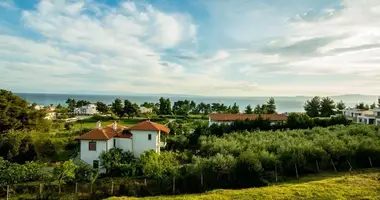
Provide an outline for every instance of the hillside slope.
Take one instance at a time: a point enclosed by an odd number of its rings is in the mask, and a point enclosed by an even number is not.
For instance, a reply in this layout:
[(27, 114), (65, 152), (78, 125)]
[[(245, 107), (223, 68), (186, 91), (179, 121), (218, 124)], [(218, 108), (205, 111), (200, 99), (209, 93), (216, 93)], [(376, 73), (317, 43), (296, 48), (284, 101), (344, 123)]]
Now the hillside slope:
[(329, 178), (323, 180), (307, 182), (308, 183), (292, 183), (274, 186), (260, 188), (256, 188), (236, 190), (217, 190), (201, 194), (170, 196), (165, 196), (141, 198), (115, 197), (108, 199), (111, 200), (133, 200), (135, 199), (154, 200), (212, 200), (216, 199), (221, 200), (233, 199), (246, 200), (256, 199), (269, 200), (305, 199), (325, 200), (329, 199), (333, 200), (340, 199), (348, 199), (352, 200), (359, 199), (367, 199), (365, 200), (374, 199), (380, 199), (380, 173), (372, 173), (352, 175), (346, 175), (341, 177)]

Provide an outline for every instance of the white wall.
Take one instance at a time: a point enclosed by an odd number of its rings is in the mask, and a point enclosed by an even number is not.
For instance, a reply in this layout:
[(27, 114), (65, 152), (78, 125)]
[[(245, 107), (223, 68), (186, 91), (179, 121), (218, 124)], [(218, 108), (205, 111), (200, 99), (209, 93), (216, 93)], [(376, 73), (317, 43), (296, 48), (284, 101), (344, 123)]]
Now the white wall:
[(108, 145), (108, 149), (112, 148), (113, 147), (113, 139), (111, 139), (107, 141), (102, 141), (94, 140), (96, 143), (96, 151), (89, 151), (89, 142), (93, 141), (91, 140), (81, 140), (80, 145), (80, 159), (92, 166), (93, 166), (93, 160), (99, 160), (99, 157), (102, 152), (107, 151), (107, 147), (106, 143), (110, 144), (110, 140), (112, 145), (112, 146)]
[[(151, 131), (138, 131), (134, 130), (136, 131), (131, 131), (133, 135), (132, 143), (133, 147), (133, 152), (136, 157), (139, 157), (144, 151), (152, 149), (156, 151), (158, 154), (159, 150), (158, 147), (157, 149), (158, 143), (159, 132)], [(148, 140), (148, 135), (150, 134), (152, 135), (152, 139), (150, 140)]]
[(122, 151), (129, 151), (133, 152), (132, 143), (132, 139), (124, 138), (115, 138), (116, 142), (116, 147), (122, 149), (124, 150)]

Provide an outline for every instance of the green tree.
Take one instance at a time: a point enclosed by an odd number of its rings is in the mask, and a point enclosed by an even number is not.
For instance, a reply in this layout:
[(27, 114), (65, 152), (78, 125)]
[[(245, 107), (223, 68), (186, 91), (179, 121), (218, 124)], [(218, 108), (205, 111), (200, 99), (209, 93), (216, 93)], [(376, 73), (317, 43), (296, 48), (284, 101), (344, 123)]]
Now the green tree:
[(133, 103), (132, 104), (129, 100), (125, 100), (124, 103), (124, 112), (129, 118), (137, 115), (139, 111), (139, 108), (137, 104)]
[(339, 101), (341, 102), (338, 102), (336, 106), (338, 113), (342, 113), (342, 112), (346, 107), (346, 106), (343, 101)]
[(72, 112), (73, 112), (75, 107), (76, 107), (76, 100), (74, 99), (68, 98), (70, 99), (67, 99), (66, 103), (68, 106), (69, 111)]
[(117, 115), (117, 116), (121, 118), (122, 116), (123, 118), (124, 113), (123, 104), (122, 106), (122, 101), (118, 98), (116, 98), (114, 102), (112, 104), (111, 109), (113, 113)]
[(237, 114), (240, 113), (240, 109), (238, 105), (237, 105), (235, 102), (231, 108), (230, 112), (233, 114)]
[(43, 118), (45, 115), (40, 111), (35, 110), (29, 106), (27, 101), (13, 94), (12, 92), (0, 89), (0, 134), (6, 133), (8, 131), (12, 129), (16, 130), (27, 129), (35, 129), (38, 125), (38, 124), (44, 120)]
[(252, 105), (248, 105), (245, 110), (244, 113), (247, 114), (253, 114), (253, 108), (250, 106)]
[(3, 157), (12, 162), (23, 163), (34, 160), (36, 156), (36, 154), (31, 136), (25, 131), (20, 131), (10, 130), (8, 133), (0, 136), (0, 156)]
[(101, 102), (97, 101), (99, 102), (96, 102), (96, 110), (101, 113), (103, 114), (107, 114), (109, 112), (109, 108), (105, 103)]
[(253, 112), (255, 114), (263, 114), (263, 112), (262, 107), (259, 103), (255, 108)]
[(331, 98), (327, 97), (325, 97), (321, 99), (321, 104), (320, 102), (321, 107), (320, 112), (320, 116), (325, 117), (330, 117), (330, 116), (335, 114), (335, 106), (334, 102)]
[(321, 102), (320, 97), (316, 96), (309, 100), (305, 103), (304, 108), (306, 112), (307, 115), (311, 117), (316, 117), (320, 116), (321, 106)]
[(58, 181), (59, 193), (60, 195), (61, 191), (61, 185), (67, 183), (65, 182), (74, 180), (75, 176), (75, 171), (77, 167), (77, 165), (71, 160), (67, 161), (66, 161), (62, 164), (55, 167), (54, 166), (53, 173), (53, 177)]
[(169, 98), (166, 99), (162, 97), (159, 100), (159, 114), (162, 115), (168, 115), (172, 114), (172, 109), (171, 102)]
[(375, 109), (376, 107), (376, 103), (374, 101), (374, 103), (370, 105), (370, 109)]
[(264, 113), (269, 114), (275, 114), (276, 112), (276, 106), (274, 98), (272, 98), (274, 97), (270, 98), (266, 105), (267, 105), (266, 108), (266, 112)]
[(76, 103), (75, 107), (79, 108), (83, 106), (85, 106), (90, 104), (92, 103), (86, 100), (78, 100)]
[(156, 179), (160, 182), (160, 186), (162, 185), (162, 181), (167, 177), (172, 177), (173, 179), (173, 192), (175, 189), (174, 187), (175, 183), (175, 179), (179, 174), (180, 163), (177, 159), (177, 154), (171, 151), (166, 152), (162, 152), (158, 154), (152, 150), (148, 150), (150, 151), (145, 151), (140, 157), (140, 164), (142, 167), (142, 169), (144, 176)]
[(97, 169), (92, 168), (90, 165), (82, 161), (81, 160), (78, 164), (78, 166), (75, 171), (76, 177), (75, 176), (75, 181), (78, 183), (86, 182), (90, 183), (90, 193), (93, 193), (93, 186), (95, 182), (99, 176), (99, 170)]
[(118, 148), (112, 148), (107, 152), (103, 152), (99, 157), (101, 165), (102, 166), (106, 169), (106, 174), (111, 177), (111, 193), (113, 193), (114, 184), (113, 179), (114, 177), (123, 176), (133, 176), (136, 172), (136, 170), (135, 166), (136, 160), (132, 153), (128, 151), (129, 152), (124, 152), (122, 149)]

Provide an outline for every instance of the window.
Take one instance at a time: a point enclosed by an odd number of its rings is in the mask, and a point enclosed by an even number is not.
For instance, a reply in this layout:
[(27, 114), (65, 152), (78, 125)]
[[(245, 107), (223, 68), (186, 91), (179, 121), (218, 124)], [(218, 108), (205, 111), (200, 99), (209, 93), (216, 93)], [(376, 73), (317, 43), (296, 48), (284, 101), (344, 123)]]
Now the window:
[(152, 140), (152, 135), (150, 134), (148, 134), (148, 140)]
[(116, 139), (114, 139), (113, 142), (113, 147), (116, 147)]
[(98, 169), (99, 167), (99, 161), (97, 160), (93, 160), (93, 168)]
[(89, 151), (96, 151), (96, 142), (89, 142)]

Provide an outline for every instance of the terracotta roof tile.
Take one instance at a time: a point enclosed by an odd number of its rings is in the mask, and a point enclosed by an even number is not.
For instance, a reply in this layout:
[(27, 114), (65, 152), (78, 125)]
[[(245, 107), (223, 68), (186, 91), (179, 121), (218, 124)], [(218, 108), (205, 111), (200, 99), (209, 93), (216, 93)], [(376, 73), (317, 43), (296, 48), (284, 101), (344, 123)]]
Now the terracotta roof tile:
[(131, 130), (149, 131), (161, 131), (165, 133), (169, 134), (170, 130), (170, 129), (163, 125), (149, 121), (145, 121), (135, 125), (128, 128), (126, 129)]
[[(248, 119), (249, 120), (253, 120), (257, 119), (259, 115), (257, 114), (210, 114), (209, 116), (211, 120), (218, 121), (227, 121), (244, 120)], [(287, 116), (283, 114), (261, 114), (262, 118), (271, 120), (272, 121), (283, 121), (287, 120)]]
[(117, 131), (113, 130), (112, 125), (114, 124), (110, 124), (110, 125), (100, 128), (96, 128), (85, 134), (76, 138), (78, 140), (108, 140), (114, 137), (120, 132), (126, 128), (126, 127), (118, 125), (116, 130)]

